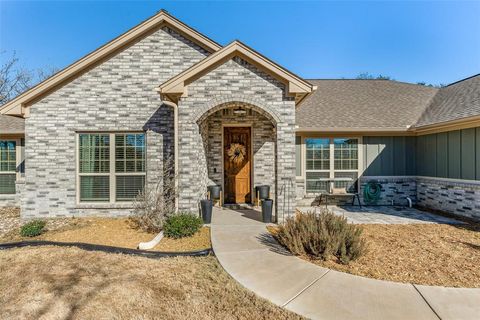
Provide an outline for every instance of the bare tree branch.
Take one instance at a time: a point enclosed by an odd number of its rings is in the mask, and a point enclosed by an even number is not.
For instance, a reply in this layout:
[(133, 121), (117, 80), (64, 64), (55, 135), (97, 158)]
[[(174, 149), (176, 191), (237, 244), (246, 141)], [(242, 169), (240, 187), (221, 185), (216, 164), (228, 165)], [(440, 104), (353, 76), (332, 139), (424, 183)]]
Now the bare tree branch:
[[(6, 103), (38, 83), (49, 77), (57, 71), (57, 68), (51, 67), (43, 69), (29, 70), (24, 68), (19, 65), (19, 60), (14, 51), (12, 56), (7, 59), (5, 63), (0, 66), (0, 106)], [(7, 53), (1, 52), (2, 56)]]

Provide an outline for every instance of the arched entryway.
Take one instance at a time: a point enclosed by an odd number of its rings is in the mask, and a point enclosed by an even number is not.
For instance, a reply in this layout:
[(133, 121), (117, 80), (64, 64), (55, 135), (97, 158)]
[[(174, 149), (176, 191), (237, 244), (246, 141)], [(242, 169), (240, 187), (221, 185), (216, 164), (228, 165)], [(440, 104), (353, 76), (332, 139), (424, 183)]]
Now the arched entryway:
[(254, 203), (255, 199), (254, 187), (258, 185), (269, 185), (271, 189), (271, 197), (274, 198), (276, 194), (276, 139), (276, 126), (275, 115), (271, 115), (264, 109), (258, 106), (241, 101), (231, 101), (221, 103), (210, 108), (197, 118), (197, 122), (202, 139), (205, 165), (204, 175), (201, 179), (205, 188), (209, 185), (220, 185), (224, 192), (224, 202), (232, 204)]

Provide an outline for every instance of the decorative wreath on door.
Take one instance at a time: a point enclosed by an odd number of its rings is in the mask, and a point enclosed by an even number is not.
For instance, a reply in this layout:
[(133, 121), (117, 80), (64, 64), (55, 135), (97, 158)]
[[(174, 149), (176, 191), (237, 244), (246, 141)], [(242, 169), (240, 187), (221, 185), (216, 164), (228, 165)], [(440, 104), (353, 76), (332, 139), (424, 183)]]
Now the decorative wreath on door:
[(239, 143), (232, 143), (229, 148), (228, 147), (227, 154), (228, 156), (230, 161), (236, 164), (238, 164), (242, 163), (245, 157), (246, 151), (246, 150), (245, 146)]

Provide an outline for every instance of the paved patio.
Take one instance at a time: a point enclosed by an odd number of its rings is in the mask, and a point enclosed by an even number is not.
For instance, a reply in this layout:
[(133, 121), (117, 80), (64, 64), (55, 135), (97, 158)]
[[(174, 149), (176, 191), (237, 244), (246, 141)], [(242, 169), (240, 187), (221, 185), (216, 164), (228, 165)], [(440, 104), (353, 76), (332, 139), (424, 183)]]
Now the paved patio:
[(235, 210), (214, 208), (211, 230), (212, 246), (216, 256), (223, 267), (231, 276), (248, 289), (278, 305), (311, 319), (335, 320), (350, 319), (391, 319), (408, 320), (423, 319), (477, 319), (480, 312), (480, 289), (446, 288), (397, 283), (366, 278), (339, 272), (320, 267), (300, 259), (290, 254), (274, 240), (260, 221), (260, 212), (251, 210)]
[[(428, 223), (457, 224), (462, 224), (463, 222), (453, 219), (433, 214), (413, 208), (397, 206), (362, 206), (361, 208), (358, 206), (337, 206), (333, 205), (328, 207), (328, 209), (338, 215), (345, 216), (349, 222), (357, 224), (405, 224)], [(319, 207), (297, 207), (298, 210), (302, 212), (319, 212), (326, 207), (323, 206)]]

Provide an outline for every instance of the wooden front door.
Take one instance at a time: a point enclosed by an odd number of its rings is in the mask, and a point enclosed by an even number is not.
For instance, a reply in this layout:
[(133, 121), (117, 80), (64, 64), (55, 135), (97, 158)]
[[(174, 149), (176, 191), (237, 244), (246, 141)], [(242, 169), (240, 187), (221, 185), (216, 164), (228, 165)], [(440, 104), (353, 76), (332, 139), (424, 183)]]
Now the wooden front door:
[(224, 127), (224, 177), (225, 203), (251, 203), (251, 197), (251, 127)]

